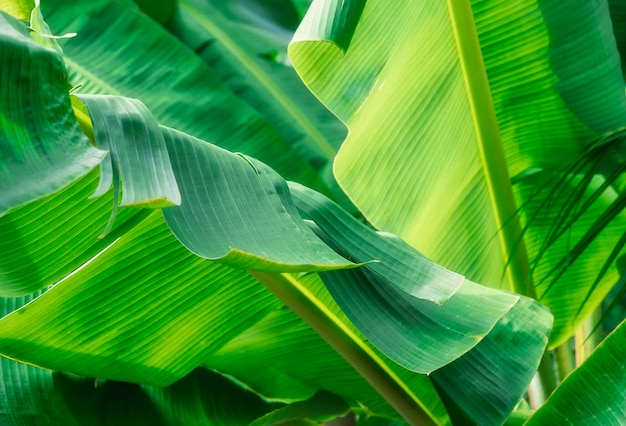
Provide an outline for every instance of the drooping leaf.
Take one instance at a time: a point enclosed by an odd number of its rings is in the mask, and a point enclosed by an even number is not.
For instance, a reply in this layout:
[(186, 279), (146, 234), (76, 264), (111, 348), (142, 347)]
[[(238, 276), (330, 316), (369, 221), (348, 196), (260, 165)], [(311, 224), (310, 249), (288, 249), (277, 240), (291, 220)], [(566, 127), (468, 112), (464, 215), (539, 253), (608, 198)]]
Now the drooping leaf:
[(450, 364), (434, 372), (431, 377), (444, 394), (443, 398), (453, 423), (457, 420), (455, 411), (460, 410), (463, 419), (469, 417), (479, 425), (495, 425), (502, 424), (524, 395), (536, 371), (547, 344), (552, 324), (553, 318), (547, 309), (532, 299), (522, 297), (514, 307), (500, 320), (489, 334), (469, 352)]
[[(357, 222), (329, 200), (297, 184), (291, 184), (296, 204), (305, 215), (312, 218), (321, 229), (321, 233), (345, 256), (358, 258), (363, 253), (378, 251), (381, 262), (364, 265), (360, 269), (326, 272), (320, 274), (330, 292), (346, 314), (366, 337), (395, 362), (415, 371), (429, 373), (442, 392), (444, 401), (454, 401), (454, 407), (448, 407), (451, 414), (457, 409), (479, 424), (499, 424), (505, 419), (521, 398), (536, 371), (540, 359), (546, 346), (553, 317), (542, 305), (531, 299), (485, 288), (465, 280), (459, 289), (441, 306), (411, 295), (408, 286), (401, 288), (386, 278), (386, 268), (392, 269), (395, 263), (408, 258), (409, 249), (403, 252), (397, 249), (406, 246), (379, 242), (391, 237), (378, 234)], [(418, 277), (413, 286), (420, 289)], [(427, 281), (422, 286), (437, 285)], [(422, 256), (413, 250), (413, 256)]]
[(24, 23), (0, 11), (0, 89), (1, 95), (0, 103), (0, 215), (15, 207), (55, 192), (85, 174), (101, 161), (105, 153), (91, 146), (76, 124), (69, 101), (67, 75), (63, 61), (58, 53), (35, 42), (29, 35)]
[[(362, 333), (384, 353), (396, 362), (411, 370), (425, 374), (446, 365), (477, 344), (492, 328), (501, 317), (517, 303), (519, 297), (479, 286), (433, 263), (392, 235), (380, 235), (362, 225), (325, 197), (296, 184), (291, 185), (298, 208), (321, 227), (321, 235), (329, 239), (344, 256), (356, 259), (375, 256), (376, 262), (351, 271), (321, 273), (322, 279), (337, 302)], [(444, 299), (440, 297), (443, 290), (449, 290)]]
[(175, 130), (163, 127), (162, 132), (171, 155), (175, 175), (180, 187), (183, 200), (181, 206), (169, 208), (163, 212), (168, 225), (179, 240), (195, 254), (243, 269), (273, 271), (309, 271), (333, 269), (355, 266), (322, 243), (306, 226), (297, 215), (291, 201), (280, 196), (287, 191), (287, 183), (268, 167), (260, 163), (253, 163), (248, 159)]
[[(482, 284), (534, 294), (528, 261), (542, 244), (547, 225), (543, 223), (526, 237), (527, 254), (519, 244), (520, 228), (516, 223), (517, 205), (522, 205), (536, 189), (511, 187), (510, 177), (536, 168), (560, 172), (563, 158), (575, 158), (597, 136), (624, 126), (626, 119), (626, 99), (606, 3), (581, 0), (574, 3), (549, 0), (516, 2), (493, 0), (470, 2), (372, 1), (331, 2), (314, 1), (290, 48), (290, 58), (308, 86), (351, 130), (336, 159), (334, 169), (340, 185), (372, 224), (384, 231), (393, 232), (437, 262)], [(554, 287), (552, 296), (541, 300), (557, 313), (550, 344), (555, 345), (567, 338), (583, 318), (575, 318), (575, 310), (563, 310), (565, 296), (572, 307), (582, 304), (591, 282), (585, 276), (597, 259), (607, 255), (607, 245), (602, 244), (587, 252)], [(613, 275), (598, 285), (597, 296), (587, 302), (586, 313), (594, 308), (615, 279)], [(553, 263), (567, 254), (567, 240), (554, 249)], [(579, 229), (584, 230), (590, 222), (581, 222)], [(359, 15), (357, 24), (347, 17)], [(609, 235), (615, 241), (620, 235)]]
[[(294, 315), (286, 315), (287, 310), (283, 309), (270, 315), (226, 345), (207, 359), (206, 363), (221, 371), (227, 371), (263, 394), (269, 392), (273, 395), (295, 393), (302, 398), (310, 396), (316, 389), (323, 388), (338, 394), (349, 402), (354, 410), (352, 391), (362, 386), (363, 378), (359, 380), (342, 372), (342, 361), (325, 356), (323, 348), (329, 348), (326, 342), (319, 347), (314, 343), (323, 341), (308, 326)], [(366, 345), (378, 358), (374, 362), (382, 362), (381, 368), (390, 370), (392, 379), (407, 392), (407, 396), (421, 406), (424, 412), (438, 424), (447, 424), (447, 416), (433, 386), (427, 376), (413, 373), (392, 362), (387, 363), (377, 349), (366, 340), (340, 309), (323, 284), (318, 274), (308, 274), (297, 279), (290, 280), (305, 288), (313, 303), (320, 303), (330, 312), (328, 318), (319, 318), (320, 322), (337, 321), (352, 332), (357, 341), (347, 345)], [(392, 418), (398, 418), (389, 411), (388, 406), (368, 397), (361, 388), (362, 395), (358, 398), (359, 404), (367, 407), (365, 412)], [(276, 356), (288, 348), (290, 356), (284, 357)], [(262, 363), (265, 358), (276, 360), (270, 365)], [(326, 378), (342, 378), (329, 383)], [(319, 371), (326, 372), (320, 376)]]
[[(41, 298), (34, 305), (39, 313), (45, 312), (45, 321), (28, 311), (13, 314), (13, 319), (23, 318), (32, 334), (24, 339), (33, 342), (23, 347), (24, 359), (50, 367), (75, 371), (76, 365), (86, 369), (85, 374), (97, 377), (107, 365), (124, 365), (143, 352), (146, 345), (154, 345), (154, 357), (161, 349), (159, 337), (140, 330), (153, 326), (163, 333), (173, 333), (178, 340), (182, 330), (193, 332), (203, 320), (218, 317), (207, 333), (214, 337), (213, 349), (202, 356), (201, 364), (228, 373), (272, 398), (305, 399), (320, 389), (328, 389), (347, 399), (353, 408), (363, 407), (369, 412), (390, 417), (398, 416), (359, 375), (317, 335), (257, 282), (234, 273), (231, 269), (196, 258), (177, 243), (163, 223), (155, 231), (149, 222), (144, 222), (148, 209), (129, 216), (133, 209), (121, 209), (117, 228), (102, 241), (99, 249), (89, 244), (98, 236), (110, 213), (111, 197), (107, 195), (97, 199), (87, 199), (97, 186), (97, 175), (93, 173), (60, 193), (16, 210), (4, 218), (19, 214), (15, 227), (34, 222), (62, 225), (60, 237), (71, 236), (69, 245), (46, 245), (47, 239), (36, 239), (37, 231), (7, 242), (7, 248), (24, 242), (34, 258), (45, 260), (45, 265), (34, 263), (45, 273), (71, 272), (73, 262), (79, 265), (105, 249), (102, 253), (70, 278), (59, 283), (53, 290), (64, 293), (51, 299)], [(431, 412), (434, 418), (445, 419), (445, 411), (427, 378), (394, 368), (396, 372)], [(188, 304), (182, 311), (176, 310), (175, 297), (166, 287), (180, 290), (183, 297), (191, 287), (204, 288), (211, 273), (217, 285), (206, 288), (207, 300), (189, 295), (192, 301), (206, 307), (207, 311), (199, 317), (182, 313), (194, 311)], [(75, 350), (85, 349), (71, 346), (96, 340), (97, 345), (86, 348), (95, 352), (75, 354), (64, 361), (49, 350), (42, 350), (55, 335), (65, 337), (56, 344)], [(38, 275), (36, 268), (23, 265), (32, 275), (30, 284), (42, 287), (56, 282), (48, 275)], [(331, 306), (336, 315), (341, 314), (319, 280), (312, 287), (326, 306)], [(55, 249), (73, 261), (66, 264), (56, 261)], [(124, 299), (122, 294), (135, 291), (150, 294)], [(82, 241), (76, 236), (88, 230), (90, 238)], [(0, 329), (6, 330), (12, 317), (6, 317)], [(68, 212), (72, 211), (71, 220), (57, 220)], [(102, 305), (112, 310), (104, 312), (91, 307)], [(160, 309), (170, 312), (169, 316), (155, 316)], [(95, 360), (93, 355), (110, 357), (110, 361)], [(22, 340), (23, 329), (18, 325), (14, 330)], [(141, 374), (143, 370), (135, 365), (128, 368)], [(177, 328), (166, 327), (170, 322), (183, 325)], [(88, 329), (81, 326), (81, 321), (94, 326)], [(155, 283), (161, 283), (159, 291), (155, 291)], [(110, 295), (121, 297), (116, 299), (111, 303)], [(59, 205), (66, 206), (68, 210), (55, 208)], [(151, 375), (136, 380), (150, 380)], [(177, 361), (181, 356), (170, 353)], [(64, 285), (74, 289), (65, 292)], [(246, 325), (234, 326), (242, 320)]]
[(555, 424), (606, 425), (620, 425), (626, 423), (626, 327), (623, 321), (596, 349), (590, 357), (577, 369), (568, 376), (545, 403), (530, 419), (526, 424), (530, 426), (535, 425)]
[(299, 210), (314, 221), (348, 257), (357, 262), (367, 262), (373, 259), (377, 260), (364, 267), (389, 285), (411, 296), (443, 305), (457, 291), (464, 281), (463, 277), (436, 264), (392, 234), (379, 233), (367, 227), (348, 214), (340, 207), (324, 196), (294, 182), (290, 182), (289, 187)]

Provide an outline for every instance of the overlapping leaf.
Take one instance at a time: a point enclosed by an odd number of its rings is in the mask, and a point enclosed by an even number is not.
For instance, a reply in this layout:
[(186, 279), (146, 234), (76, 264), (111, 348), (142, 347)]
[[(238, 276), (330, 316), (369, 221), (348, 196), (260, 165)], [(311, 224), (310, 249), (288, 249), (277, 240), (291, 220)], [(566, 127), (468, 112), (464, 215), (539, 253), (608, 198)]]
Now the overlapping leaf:
[[(147, 246), (164, 256), (169, 252), (150, 232), (153, 218), (145, 222), (147, 212), (122, 209), (120, 216), (121, 225), (102, 241), (95, 240), (110, 210), (110, 197), (93, 200), (86, 199), (95, 189), (95, 175), (91, 174), (60, 193), (21, 208), (6, 216), (4, 231), (16, 233), (30, 227), (35, 230), (25, 235), (17, 234), (12, 241), (7, 241), (7, 248), (24, 251), (13, 259), (15, 264), (31, 256), (47, 260), (47, 267), (32, 272), (30, 283), (39, 287), (52, 284), (104, 249), (100, 254), (78, 273), (60, 283), (54, 290), (25, 309), (5, 319), (2, 331), (19, 330), (10, 326), (11, 319), (27, 318), (50, 315), (46, 320), (34, 322), (46, 325), (45, 329), (35, 328), (29, 338), (24, 336), (25, 345), (5, 335), (7, 344), (16, 350), (16, 357), (36, 347), (35, 356), (25, 355), (31, 362), (106, 377), (123, 377), (128, 380), (171, 380), (185, 370), (185, 362), (175, 365), (154, 365), (161, 346), (142, 340), (146, 336), (135, 336), (138, 347), (131, 351), (121, 349), (132, 347), (132, 338), (135, 332), (141, 334), (142, 328), (154, 326), (167, 334), (172, 329), (146, 319), (145, 315), (158, 314), (159, 299), (168, 300), (165, 310), (174, 308), (171, 293), (156, 292), (150, 286), (149, 297), (134, 297), (148, 302), (144, 309), (128, 310), (128, 300), (120, 296), (140, 289), (140, 283), (156, 276), (169, 277), (175, 289), (184, 283), (182, 293), (186, 294), (185, 285), (197, 285), (206, 273), (214, 273), (214, 278), (231, 285), (236, 281), (229, 273), (219, 274), (220, 265), (197, 272), (186, 260), (189, 256), (174, 255), (170, 262), (153, 261), (141, 247)], [(357, 374), (351, 379), (341, 381), (338, 391), (365, 406), (375, 406), (378, 413), (393, 415), (391, 411)], [(316, 358), (307, 364), (313, 369), (297, 373), (299, 383), (318, 383), (316, 362), (328, 363), (334, 357), (331, 364), (341, 366), (342, 360), (327, 349), (321, 340), (304, 327), (296, 334), (301, 338), (308, 335), (309, 347), (321, 346), (324, 350), (315, 352)], [(420, 384), (417, 388), (440, 418), (445, 416), (433, 390), (417, 376), (405, 375), (407, 379)], [(278, 303), (271, 297), (259, 298), (259, 293), (248, 293), (255, 301), (243, 298), (241, 304), (256, 307), (250, 315), (261, 315), (264, 310), (262, 300)], [(46, 238), (40, 238), (40, 231), (53, 223), (62, 232), (49, 231), (64, 243), (56, 245)], [(276, 385), (267, 390), (276, 396), (293, 399), (293, 391)], [(132, 356), (141, 356), (145, 345), (154, 345), (140, 364), (142, 368), (134, 369)], [(336, 376), (345, 374), (346, 367), (344, 363), (333, 376), (333, 381), (318, 386), (333, 388)], [(65, 257), (71, 252), (71, 262), (57, 262), (56, 249)], [(187, 319), (177, 317), (175, 312), (165, 318), (166, 324)], [(108, 305), (112, 310), (102, 315), (95, 305)], [(109, 331), (104, 333), (100, 327), (108, 317)], [(54, 323), (64, 331), (58, 333), (46, 326)], [(275, 355), (278, 359), (291, 351), (282, 348)], [(149, 273), (154, 263), (160, 263), (158, 273)], [(139, 376), (156, 370), (161, 372), (144, 379)], [(122, 358), (118, 364), (119, 353), (132, 354), (131, 359)], [(72, 220), (58, 220), (70, 211)], [(80, 325), (83, 321), (94, 326), (84, 330)], [(236, 157), (240, 161), (254, 171), (243, 157)], [(64, 337), (51, 343), (49, 339), (55, 335)], [(233, 333), (231, 321), (227, 321), (229, 333)], [(115, 304), (108, 298), (112, 294), (116, 295)], [(264, 363), (265, 354), (260, 353), (260, 362)], [(168, 355), (159, 359), (167, 364)], [(238, 310), (228, 310), (234, 315), (239, 315)], [(178, 253), (186, 253), (176, 245)], [(119, 339), (121, 334), (131, 340)], [(219, 306), (224, 301), (212, 301)], [(175, 371), (160, 371), (161, 367)], [(55, 360), (50, 365), (48, 356)], [(127, 281), (135, 284), (128, 288)], [(286, 312), (291, 320), (294, 315)], [(61, 353), (69, 356), (54, 356)], [(103, 361), (110, 354), (109, 361)]]
[[(290, 46), (290, 57), (307, 85), (349, 126), (350, 132), (333, 166), (339, 183), (367, 218), (380, 229), (395, 233), (437, 262), (487, 286), (513, 288), (528, 295), (534, 293), (527, 258), (535, 256), (551, 223), (548, 218), (526, 234), (527, 255), (519, 245), (519, 231), (515, 225), (516, 204), (524, 204), (537, 189), (512, 188), (509, 178), (536, 167), (558, 174), (566, 157), (574, 159), (595, 136), (623, 126), (626, 121), (626, 100), (606, 3), (581, 1), (574, 4), (548, 0), (511, 3), (498, 0), (463, 2), (398, 1), (339, 2), (315, 1)], [(597, 306), (615, 280), (614, 271), (605, 278), (590, 298), (584, 298), (596, 275), (588, 272), (609, 254), (624, 224), (619, 223), (607, 230), (606, 239), (587, 251), (549, 292), (542, 294), (542, 301), (557, 313), (551, 343), (555, 345), (567, 338), (584, 316), (575, 314), (583, 303), (585, 314)], [(571, 240), (564, 238), (555, 245), (549, 262), (553, 265), (592, 223), (581, 218)], [(545, 269), (537, 268), (534, 277), (539, 282)], [(511, 270), (503, 281), (506, 262)]]
[(323, 196), (296, 184), (291, 185), (298, 207), (321, 227), (321, 235), (330, 241), (344, 256), (355, 259), (373, 258), (380, 261), (352, 271), (341, 273), (325, 273), (321, 276), (334, 298), (365, 336), (385, 354), (407, 368), (423, 374), (430, 373), (457, 358), (478, 343), (493, 327), (499, 319), (517, 303), (519, 297), (479, 286), (450, 271), (445, 270), (427, 259), (393, 235), (382, 235), (368, 229)]
[[(0, 360), (0, 375), (2, 387), (0, 394), (0, 422), (7, 426), (29, 426), (39, 424), (55, 426), (78, 425), (169, 425), (181, 422), (188, 424), (201, 423), (211, 425), (247, 425), (253, 420), (271, 410), (272, 406), (253, 393), (240, 387), (222, 376), (204, 369), (197, 369), (181, 380), (166, 388), (161, 389), (134, 384), (79, 377), (41, 369), (4, 358)], [(4, 316), (34, 298), (30, 296), (16, 299), (0, 299), (0, 313)]]
[[(395, 267), (411, 271), (410, 255), (421, 256), (395, 237), (374, 232), (356, 221), (329, 200), (297, 184), (291, 184), (298, 208), (320, 226), (320, 234), (345, 256), (357, 259), (376, 253), (381, 262), (369, 264), (358, 269), (320, 273), (322, 279), (337, 302), (364, 335), (390, 358), (409, 369), (423, 373), (432, 373), (432, 378), (444, 394), (444, 401), (450, 400), (478, 424), (499, 424), (506, 418), (522, 396), (534, 374), (547, 342), (553, 318), (546, 309), (531, 299), (485, 288), (465, 280), (454, 294), (441, 306), (414, 296), (408, 291), (411, 286), (415, 294), (429, 287), (429, 280), (410, 273), (404, 276), (405, 281), (393, 276)], [(445, 282), (445, 270), (436, 270), (436, 282)], [(414, 279), (413, 286), (409, 285), (410, 278)]]
[[(156, 213), (119, 239), (106, 251), (83, 268), (28, 306), (2, 320), (2, 353), (52, 368), (82, 373), (92, 376), (166, 385), (200, 363), (235, 376), (271, 397), (295, 399), (304, 398), (321, 388), (329, 389), (379, 414), (394, 415), (373, 389), (316, 335), (291, 312), (282, 308), (281, 303), (246, 274), (196, 257), (181, 247)], [(403, 374), (404, 379), (411, 383), (427, 404), (443, 418), (442, 408), (431, 388), (419, 376)], [(237, 341), (236, 347), (246, 346), (246, 350), (227, 351)], [(262, 377), (264, 372), (271, 372), (270, 380)], [(333, 303), (327, 293), (325, 303)], [(92, 189), (96, 182), (91, 178)], [(257, 339), (263, 336), (261, 345)]]

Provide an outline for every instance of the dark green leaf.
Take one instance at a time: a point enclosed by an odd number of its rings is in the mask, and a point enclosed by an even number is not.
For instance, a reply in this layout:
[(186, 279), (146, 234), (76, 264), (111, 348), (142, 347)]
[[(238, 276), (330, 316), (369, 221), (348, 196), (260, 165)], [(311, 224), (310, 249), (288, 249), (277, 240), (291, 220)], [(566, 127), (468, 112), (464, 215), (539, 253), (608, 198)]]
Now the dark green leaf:
[(91, 146), (78, 128), (70, 104), (66, 70), (62, 59), (57, 52), (35, 42), (29, 35), (24, 24), (4, 12), (0, 12), (0, 83), (0, 189), (0, 216), (13, 208), (57, 191), (86, 173), (101, 161), (105, 153)]

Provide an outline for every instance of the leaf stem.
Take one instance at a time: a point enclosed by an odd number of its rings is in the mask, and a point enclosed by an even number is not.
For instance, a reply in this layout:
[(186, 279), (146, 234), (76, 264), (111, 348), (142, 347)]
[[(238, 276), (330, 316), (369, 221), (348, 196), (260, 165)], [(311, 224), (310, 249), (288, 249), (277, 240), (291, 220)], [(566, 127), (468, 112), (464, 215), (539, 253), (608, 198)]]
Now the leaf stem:
[[(519, 294), (537, 299), (526, 247), (523, 238), (515, 199), (501, 138), (485, 65), (471, 7), (470, 0), (449, 0), (447, 1), (463, 74), (466, 84), (468, 96), (473, 118), (481, 157), (484, 166), (485, 176), (497, 226), (500, 231), (499, 237), (503, 253), (508, 264), (505, 272), (512, 290)], [(538, 377), (546, 398), (550, 395), (557, 385), (556, 375), (550, 352), (546, 349), (538, 370)]]
[(601, 309), (596, 309), (583, 323), (576, 331), (574, 336), (575, 344), (575, 349), (576, 367), (581, 366), (593, 352), (595, 348), (602, 340), (602, 333), (600, 328), (596, 328), (595, 326), (602, 317)]
[(432, 425), (436, 424), (433, 417), (406, 385), (384, 362), (377, 354), (373, 351), (354, 333), (349, 329), (294, 277), (288, 274), (284, 274), (249, 271), (249, 273), (259, 281), (301, 318), (355, 368), (410, 425)]
[(557, 366), (560, 383), (575, 369), (575, 361), (573, 345), (572, 339), (568, 339), (567, 341), (555, 348), (555, 353), (557, 361)]
[[(543, 355), (538, 368), (538, 376), (545, 400), (549, 397), (556, 388), (558, 384), (555, 366), (550, 350), (546, 349)], [(535, 408), (540, 408), (538, 407), (532, 407)]]
[(487, 184), (495, 215), (504, 256), (510, 260), (506, 274), (513, 291), (536, 299), (526, 248), (523, 242), (517, 209), (502, 143), (483, 57), (470, 3), (468, 0), (447, 0), (463, 73), (465, 80), (481, 156), (484, 167)]

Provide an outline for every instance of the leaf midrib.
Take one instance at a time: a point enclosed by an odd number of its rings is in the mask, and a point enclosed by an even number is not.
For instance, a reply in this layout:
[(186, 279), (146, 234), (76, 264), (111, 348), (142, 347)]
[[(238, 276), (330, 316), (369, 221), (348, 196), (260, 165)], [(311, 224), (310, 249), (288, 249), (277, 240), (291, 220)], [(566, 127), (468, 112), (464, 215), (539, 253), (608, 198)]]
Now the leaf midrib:
[(516, 204), (511, 184), (497, 119), (473, 14), (469, 0), (447, 0), (448, 8), (469, 101), (482, 163), (503, 254), (508, 266), (505, 272), (513, 291), (520, 294), (536, 298), (531, 275), (527, 251), (523, 241)]

